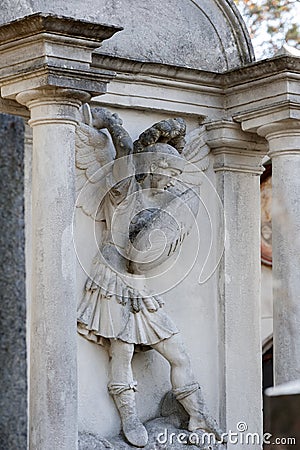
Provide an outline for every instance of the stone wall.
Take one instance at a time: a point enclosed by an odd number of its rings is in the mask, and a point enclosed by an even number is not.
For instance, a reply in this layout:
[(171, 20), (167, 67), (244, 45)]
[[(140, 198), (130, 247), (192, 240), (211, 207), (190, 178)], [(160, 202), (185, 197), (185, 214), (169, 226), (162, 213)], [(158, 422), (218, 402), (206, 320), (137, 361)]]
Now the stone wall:
[(8, 450), (26, 449), (27, 443), (27, 376), (26, 353), (26, 305), (25, 282), (25, 245), (24, 222), (24, 165), (23, 161), (24, 149), (24, 124), (21, 118), (0, 114), (0, 230), (0, 285), (1, 299), (0, 322), (1, 335), (0, 340), (0, 381), (1, 385), (0, 408), (0, 448)]

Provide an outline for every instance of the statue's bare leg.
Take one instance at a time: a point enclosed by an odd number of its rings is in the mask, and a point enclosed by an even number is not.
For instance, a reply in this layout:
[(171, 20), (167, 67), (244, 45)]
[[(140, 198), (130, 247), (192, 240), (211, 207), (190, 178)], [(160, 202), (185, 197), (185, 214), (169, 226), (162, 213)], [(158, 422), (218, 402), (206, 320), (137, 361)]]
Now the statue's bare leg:
[(135, 399), (136, 383), (133, 379), (132, 368), (131, 364), (134, 351), (134, 345), (118, 340), (111, 340), (110, 352), (111, 374), (111, 380), (108, 386), (109, 392), (113, 397), (119, 412), (122, 424), (122, 429), (127, 440), (133, 445), (137, 447), (144, 447), (148, 441), (147, 431), (137, 416)]
[(170, 363), (171, 371), (170, 377), (174, 393), (177, 399), (184, 407), (190, 417), (188, 429), (193, 432), (198, 429), (202, 429), (214, 433), (220, 440), (222, 432), (219, 430), (215, 421), (208, 413), (205, 407), (199, 385), (195, 380), (192, 372), (190, 359), (185, 348), (179, 333), (152, 346), (156, 350)]

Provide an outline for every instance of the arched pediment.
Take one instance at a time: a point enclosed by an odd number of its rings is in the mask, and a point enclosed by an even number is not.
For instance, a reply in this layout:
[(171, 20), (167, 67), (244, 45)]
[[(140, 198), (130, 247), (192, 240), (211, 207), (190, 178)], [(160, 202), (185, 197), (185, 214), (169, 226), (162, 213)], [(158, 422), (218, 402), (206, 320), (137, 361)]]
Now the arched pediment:
[(164, 2), (160, 0), (84, 0), (71, 0), (67, 2), (56, 0), (45, 2), (41, 0), (3, 0), (1, 7), (2, 16), (0, 20), (6, 22), (22, 16), (37, 12), (54, 13), (76, 18), (123, 26), (124, 30), (102, 45), (101, 51), (110, 55), (150, 62), (156, 62), (194, 68), (204, 70), (222, 72), (240, 66), (253, 60), (253, 51), (247, 30), (232, 0), (169, 0)]

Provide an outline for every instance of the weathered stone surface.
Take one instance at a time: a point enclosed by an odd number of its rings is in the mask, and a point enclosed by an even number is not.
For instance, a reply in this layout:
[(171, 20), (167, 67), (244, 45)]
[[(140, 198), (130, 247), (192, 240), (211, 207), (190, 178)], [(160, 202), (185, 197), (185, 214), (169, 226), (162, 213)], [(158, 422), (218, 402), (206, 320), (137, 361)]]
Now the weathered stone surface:
[(103, 45), (101, 51), (118, 56), (190, 67), (207, 70), (221, 71), (242, 65), (253, 60), (253, 52), (246, 29), (232, 1), (224, 0), (187, 0), (183, 2), (179, 0), (171, 0), (167, 2), (142, 0), (119, 0), (111, 2), (104, 0), (88, 0), (81, 2), (74, 0), (62, 3), (58, 0), (47, 2), (40, 0), (3, 0), (1, 4), (1, 16), (0, 21), (4, 23), (18, 17), (40, 11), (66, 15), (80, 19), (84, 18), (103, 23), (111, 23), (123, 26), (124, 31)]
[(23, 194), (24, 186), (23, 147), (24, 137), (24, 127), (22, 119), (1, 114), (0, 119), (0, 189), (1, 193), (0, 202), (0, 285), (1, 299), (0, 322), (1, 333), (0, 342), (0, 381), (1, 385), (0, 408), (0, 448), (8, 450), (25, 449), (27, 444), (27, 378), (26, 355), (26, 306), (25, 283), (25, 264), (24, 209)]
[(121, 28), (113, 26), (107, 26), (91, 22), (84, 21), (75, 21), (68, 17), (58, 17), (54, 15), (44, 14), (34, 14), (20, 19), (6, 25), (1, 26), (0, 33), (1, 43), (8, 42), (18, 38), (30, 37), (40, 33), (49, 33), (66, 35), (77, 38), (86, 39), (97, 42), (100, 44), (102, 40), (108, 39), (116, 32), (121, 30)]
[[(226, 448), (226, 444), (201, 444), (201, 439), (202, 431), (193, 434), (178, 427), (175, 416), (172, 417), (164, 418), (158, 418), (150, 421), (145, 424), (148, 432), (149, 439), (148, 444), (143, 448), (146, 450), (184, 450), (187, 448), (193, 450), (221, 450)], [(79, 446), (78, 450), (131, 450), (138, 447), (134, 447), (125, 442), (123, 436), (120, 435), (109, 440), (109, 441), (93, 434), (89, 433), (79, 433)], [(200, 437), (197, 445), (188, 442), (190, 438), (192, 443), (197, 439), (196, 435)], [(184, 444), (183, 440), (187, 440)]]
[(79, 433), (79, 435), (78, 450), (98, 450), (111, 449), (113, 450), (113, 447), (106, 439), (98, 437), (91, 433), (86, 432), (84, 433)]

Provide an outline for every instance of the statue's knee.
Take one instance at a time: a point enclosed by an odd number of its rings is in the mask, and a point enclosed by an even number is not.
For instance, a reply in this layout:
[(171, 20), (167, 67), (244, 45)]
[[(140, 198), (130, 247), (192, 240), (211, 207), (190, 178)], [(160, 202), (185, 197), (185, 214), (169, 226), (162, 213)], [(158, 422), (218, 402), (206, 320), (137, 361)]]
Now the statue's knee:
[(116, 359), (123, 360), (123, 359), (127, 360), (131, 360), (133, 355), (134, 349), (134, 345), (123, 342), (119, 340), (111, 342), (111, 346), (110, 353), (111, 357)]

